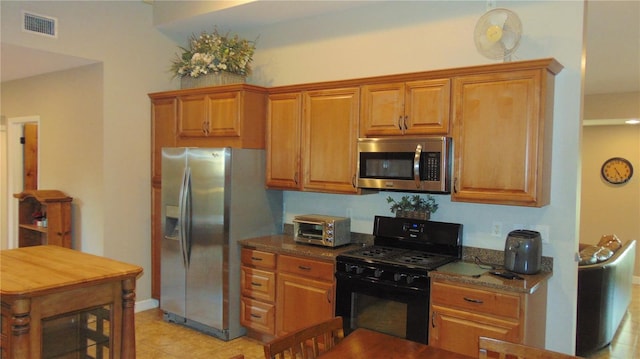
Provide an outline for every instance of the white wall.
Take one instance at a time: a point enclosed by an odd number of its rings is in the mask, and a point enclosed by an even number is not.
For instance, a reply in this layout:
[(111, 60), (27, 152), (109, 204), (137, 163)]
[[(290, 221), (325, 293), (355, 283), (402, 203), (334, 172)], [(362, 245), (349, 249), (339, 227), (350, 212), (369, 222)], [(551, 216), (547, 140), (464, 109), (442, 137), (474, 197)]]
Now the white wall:
[[(2, 108), (3, 113), (10, 117), (28, 115), (40, 115), (39, 160), (39, 189), (57, 189), (74, 198), (72, 205), (72, 240), (74, 248), (90, 253), (100, 254), (103, 250), (103, 216), (102, 205), (104, 201), (103, 186), (102, 89), (102, 64), (96, 64), (34, 77), (18, 81), (3, 83)], [(17, 200), (10, 196), (10, 205), (17, 207)]]
[[(376, 4), (340, 13), (265, 27), (254, 33), (244, 33), (247, 38), (259, 37), (252, 79), (255, 83), (272, 86), (474, 65), (490, 62), (476, 52), (472, 38), (475, 23), (485, 10), (485, 2), (403, 2)], [(582, 22), (583, 2), (509, 2), (501, 1), (497, 6), (505, 6), (517, 12), (524, 24), (524, 37), (515, 59), (554, 57), (566, 67), (556, 78), (555, 113), (553, 143), (552, 194), (551, 205), (538, 209), (507, 206), (451, 203), (448, 196), (437, 196), (441, 209), (434, 215), (433, 219), (464, 223), (464, 245), (503, 250), (505, 237), (512, 224), (547, 224), (550, 228), (550, 243), (544, 245), (543, 255), (554, 257), (554, 272), (549, 288), (547, 319), (547, 348), (570, 353), (574, 352), (577, 268), (574, 259), (577, 247), (580, 141)], [(373, 214), (390, 214), (384, 193), (364, 196), (353, 196), (287, 192), (285, 196), (285, 218), (288, 223), (295, 214), (309, 213), (353, 214), (352, 229), (357, 232), (371, 233)], [(504, 237), (491, 237), (490, 228), (493, 221), (505, 222)]]
[[(597, 244), (602, 235), (615, 234), (624, 242), (634, 239), (640, 241), (640, 174), (640, 125), (619, 125), (615, 126), (588, 126), (583, 129), (582, 174), (582, 194), (580, 226), (580, 243)], [(634, 168), (634, 174), (630, 181), (622, 185), (611, 185), (603, 180), (601, 174), (601, 165), (608, 159), (613, 157), (622, 157), (628, 159)], [(637, 249), (635, 271), (636, 281), (640, 280), (640, 249)]]
[[(2, 42), (72, 56), (95, 60), (101, 64), (102, 75), (98, 99), (93, 96), (96, 92), (78, 94), (74, 100), (66, 104), (69, 112), (73, 112), (75, 106), (84, 107), (87, 102), (99, 102), (101, 110), (74, 120), (90, 123), (92, 128), (81, 135), (96, 137), (93, 141), (87, 137), (81, 138), (82, 148), (63, 142), (78, 140), (69, 137), (75, 130), (62, 120), (65, 125), (47, 123), (41, 134), (45, 141), (61, 141), (42, 145), (57, 153), (55, 160), (61, 161), (61, 170), (44, 170), (40, 183), (63, 187), (79, 206), (73, 218), (80, 222), (82, 238), (75, 238), (89, 251), (119, 260), (143, 266), (145, 272), (138, 281), (137, 300), (150, 299), (150, 106), (147, 93), (170, 89), (174, 86), (168, 73), (169, 61), (175, 54), (176, 46), (152, 26), (152, 8), (141, 1), (71, 1), (67, 2), (49, 1), (1, 2)], [(21, 32), (21, 10), (58, 18), (59, 37), (55, 39)], [(30, 113), (35, 109), (27, 109), (7, 100), (10, 96), (7, 89), (21, 87), (34, 82), (26, 79), (24, 84), (3, 84), (2, 99), (2, 115), (13, 116), (39, 115), (44, 119), (48, 113)], [(60, 81), (50, 97), (46, 95), (39, 99), (43, 102), (59, 97), (54, 93), (73, 85), (74, 77), (72, 71), (69, 77)], [(74, 176), (72, 185), (58, 182), (53, 176)], [(42, 160), (53, 161), (47, 153)], [(57, 148), (66, 151), (66, 156), (58, 152)], [(34, 110), (45, 110), (44, 106)]]

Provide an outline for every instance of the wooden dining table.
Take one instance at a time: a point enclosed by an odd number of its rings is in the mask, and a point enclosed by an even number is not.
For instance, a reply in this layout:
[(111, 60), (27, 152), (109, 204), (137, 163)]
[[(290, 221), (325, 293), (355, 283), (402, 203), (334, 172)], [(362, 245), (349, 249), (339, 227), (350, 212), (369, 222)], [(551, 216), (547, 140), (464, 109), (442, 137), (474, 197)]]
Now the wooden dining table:
[(336, 358), (342, 359), (346, 358), (353, 359), (374, 359), (378, 358), (383, 359), (459, 359), (471, 359), (471, 357), (424, 344), (411, 341), (363, 328), (359, 328), (347, 336), (338, 344), (333, 348), (319, 356), (319, 358), (326, 359)]

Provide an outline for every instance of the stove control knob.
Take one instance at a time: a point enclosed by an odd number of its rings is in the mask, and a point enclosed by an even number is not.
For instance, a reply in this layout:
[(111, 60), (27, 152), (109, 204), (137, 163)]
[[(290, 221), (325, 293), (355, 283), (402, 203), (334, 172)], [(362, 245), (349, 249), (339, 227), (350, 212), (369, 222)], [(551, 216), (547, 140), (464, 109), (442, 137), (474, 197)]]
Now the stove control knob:
[(381, 269), (375, 269), (374, 273), (374, 277), (379, 278), (380, 278), (382, 274), (385, 271)]
[(345, 264), (345, 269), (347, 273), (353, 272), (357, 274), (362, 274), (364, 270), (365, 269), (357, 265)]
[(395, 273), (394, 276), (394, 281), (400, 281), (404, 278), (408, 276), (407, 275), (402, 273)]

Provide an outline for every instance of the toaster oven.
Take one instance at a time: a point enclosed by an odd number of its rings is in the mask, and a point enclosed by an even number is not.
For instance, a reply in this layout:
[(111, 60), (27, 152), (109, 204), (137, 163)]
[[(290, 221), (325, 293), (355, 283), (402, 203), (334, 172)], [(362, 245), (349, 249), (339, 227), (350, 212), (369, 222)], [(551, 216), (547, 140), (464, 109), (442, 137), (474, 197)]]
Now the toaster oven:
[(350, 218), (330, 216), (324, 215), (311, 214), (295, 216), (293, 221), (294, 227), (294, 239), (296, 242), (305, 243), (329, 247), (337, 247), (351, 243), (350, 222)]

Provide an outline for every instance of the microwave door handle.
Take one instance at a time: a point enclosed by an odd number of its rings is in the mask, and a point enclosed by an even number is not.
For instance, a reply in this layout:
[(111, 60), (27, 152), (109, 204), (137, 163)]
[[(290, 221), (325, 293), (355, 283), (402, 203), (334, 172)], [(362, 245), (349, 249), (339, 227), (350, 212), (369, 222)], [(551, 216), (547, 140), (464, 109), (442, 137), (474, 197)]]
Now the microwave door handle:
[(420, 161), (422, 150), (422, 145), (418, 144), (416, 147), (414, 158), (413, 168), (414, 180), (417, 189), (420, 188)]

